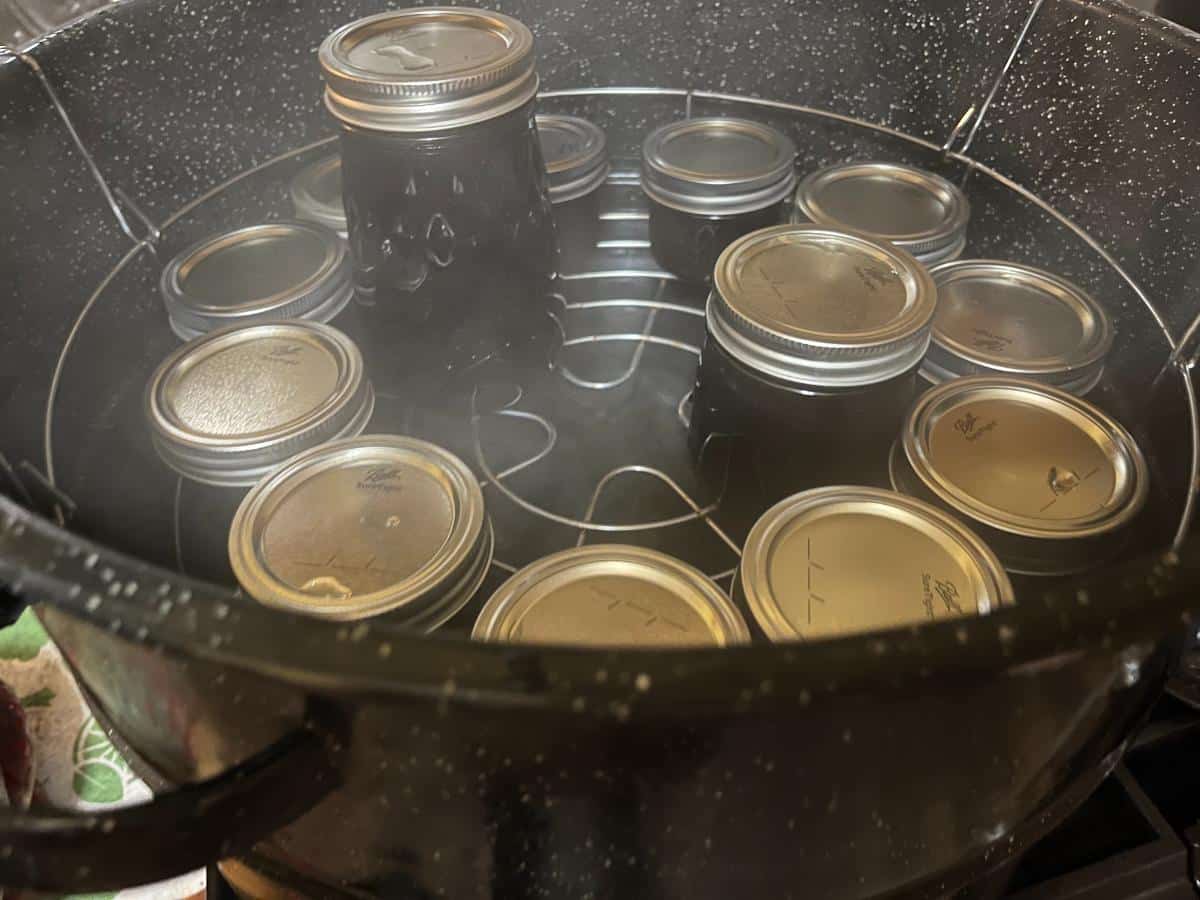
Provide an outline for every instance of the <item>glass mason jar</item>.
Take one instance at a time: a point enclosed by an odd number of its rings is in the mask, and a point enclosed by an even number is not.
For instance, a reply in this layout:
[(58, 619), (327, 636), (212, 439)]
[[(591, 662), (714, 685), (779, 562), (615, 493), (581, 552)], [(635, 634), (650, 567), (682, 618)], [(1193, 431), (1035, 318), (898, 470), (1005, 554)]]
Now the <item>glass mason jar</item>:
[(382, 387), (466, 388), (515, 366), (549, 367), (560, 336), (549, 314), (549, 283), (557, 268), (556, 234), (533, 112), (537, 86), (532, 35), (522, 23), (501, 14), (461, 7), (396, 10), (359, 20), (332, 33), (318, 54), (327, 82), (326, 105), (341, 124), (342, 191), (355, 270), (355, 287), (368, 336), (365, 348), (374, 381)]
[(350, 301), (353, 295), (352, 266), (346, 244), (335, 232), (319, 224), (305, 221), (279, 221), (248, 226), (210, 236), (181, 251), (163, 270), (159, 287), (173, 332), (184, 341), (218, 329), (284, 319), (300, 319), (333, 324), (352, 335), (356, 330), (356, 311)]
[(806, 491), (778, 502), (755, 523), (747, 538), (732, 588), (733, 599), (747, 608), (755, 625), (769, 640), (779, 642), (828, 638), (989, 613), (1015, 602), (1011, 583), (991, 549), (955, 518), (925, 502), (879, 488), (835, 485)]
[(744, 234), (786, 221), (788, 200), (795, 186), (795, 145), (783, 133), (761, 123), (731, 118), (710, 117), (683, 120), (660, 127), (645, 138), (642, 157), (642, 187), (650, 202), (649, 227), (652, 253), (662, 267), (688, 281), (707, 282), (712, 278), (714, 264), (725, 247)]
[(978, 532), (990, 544), (1010, 574), (1034, 576), (1064, 575), (1082, 571), (1119, 554), (1138, 533), (1137, 520), (1147, 502), (1150, 472), (1133, 435), (1099, 408), (1071, 394), (1024, 378), (978, 376), (953, 379), (924, 393), (908, 413), (892, 453), (891, 476), (895, 489), (937, 503)]
[(744, 477), (750, 468), (767, 503), (804, 489), (831, 483), (886, 484), (890, 433), (899, 426), (915, 394), (918, 368), (928, 344), (936, 297), (928, 272), (911, 256), (888, 243), (863, 236), (809, 225), (780, 225), (749, 234), (729, 246), (718, 261), (706, 310), (706, 332), (694, 395), (689, 437), (693, 454), (703, 463), (717, 437), (736, 439), (732, 476)]
[(292, 455), (325, 442), (362, 433), (374, 410), (374, 393), (356, 344), (334, 327), (303, 321), (279, 321), (216, 331), (190, 341), (164, 360), (151, 378), (146, 393), (146, 415), (154, 446), (162, 460), (180, 476), (175, 501), (177, 563), (187, 574), (230, 584), (234, 578), (228, 560), (229, 526), (248, 487)]
[(301, 170), (292, 180), (289, 191), (296, 218), (316, 222), (336, 232), (344, 239), (348, 238), (346, 218), (342, 198), (341, 158), (337, 153), (320, 159)]
[(414, 438), (372, 435), (332, 442), (293, 457), (255, 485), (239, 507), (230, 530), (229, 553), (234, 575), (247, 594), (264, 605), (331, 620), (354, 620), (384, 615), (389, 622), (427, 632), (442, 626), (470, 601), (482, 584), (492, 560), (493, 534), (480, 485), (466, 464), (443, 448)]
[(1115, 336), (1111, 319), (1101, 305), (1077, 285), (1050, 273), (1015, 263), (990, 260), (958, 260), (931, 268), (939, 299), (930, 348), (921, 369), (922, 378), (935, 384), (960, 376), (991, 374), (1028, 378), (1082, 396), (1092, 390), (1102, 379), (1105, 361)]
[(834, 165), (808, 175), (797, 188), (792, 221), (861, 232), (888, 241), (905, 250), (927, 267), (959, 257), (964, 249), (971, 206), (962, 190), (941, 176), (912, 167), (888, 162), (860, 162)]
[(546, 166), (548, 190), (559, 232), (560, 246), (568, 265), (573, 253), (578, 253), (580, 259), (587, 260), (594, 251), (600, 231), (601, 204), (598, 190), (604, 182), (610, 170), (605, 134), (596, 124), (582, 118), (564, 115), (537, 115), (536, 120), (543, 157)]

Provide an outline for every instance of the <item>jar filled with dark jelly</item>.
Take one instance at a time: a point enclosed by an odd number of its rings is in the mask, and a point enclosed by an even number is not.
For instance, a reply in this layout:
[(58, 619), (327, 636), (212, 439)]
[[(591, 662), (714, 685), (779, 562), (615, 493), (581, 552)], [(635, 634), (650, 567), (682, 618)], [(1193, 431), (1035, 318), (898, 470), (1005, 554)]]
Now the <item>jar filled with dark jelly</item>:
[(810, 487), (831, 483), (886, 484), (891, 437), (916, 393), (917, 372), (928, 345), (937, 296), (930, 275), (912, 256), (886, 242), (817, 226), (781, 225), (748, 234), (728, 247), (718, 261), (706, 310), (706, 332), (694, 395), (689, 438), (693, 453), (701, 462), (722, 443), (735, 448), (731, 474), (754, 478), (766, 503)]
[(326, 105), (341, 124), (342, 191), (355, 270), (355, 285), (368, 335), (365, 348), (373, 378), (380, 387), (438, 390), (465, 388), (513, 367), (549, 367), (560, 336), (550, 316), (549, 283), (557, 268), (556, 233), (533, 111), (537, 85), (532, 35), (523, 24), (505, 15), (470, 8), (430, 8), (392, 11), (356, 21), (329, 35), (318, 54), (327, 82)]
[(711, 280), (714, 266), (723, 249), (742, 235), (788, 220), (788, 203), (796, 182), (794, 166), (796, 151), (792, 140), (774, 128), (753, 121), (713, 117), (682, 120), (660, 127), (645, 138), (642, 161), (642, 187), (650, 201), (649, 229), (653, 255), (662, 267), (684, 279), (703, 283)]
[(584, 259), (593, 251), (600, 231), (601, 206), (598, 191), (610, 171), (605, 134), (598, 126), (587, 120), (575, 116), (541, 114), (535, 118), (547, 174), (547, 186), (558, 228), (561, 249), (566, 257), (577, 251)]
[(963, 191), (943, 177), (917, 168), (889, 162), (855, 162), (834, 165), (808, 175), (797, 187), (792, 221), (862, 232), (888, 241), (910, 253), (927, 267), (958, 258), (965, 248), (970, 205)]
[(159, 286), (172, 330), (184, 341), (218, 329), (284, 319), (301, 319), (330, 324), (357, 336), (358, 318), (353, 298), (352, 265), (345, 241), (333, 230), (311, 221), (278, 221), (247, 226), (212, 235), (182, 250), (164, 267)]
[(177, 563), (187, 574), (229, 584), (234, 577), (228, 561), (229, 526), (248, 487), (293, 455), (327, 441), (361, 434), (374, 410), (374, 391), (365, 376), (361, 354), (352, 339), (333, 327), (305, 321), (278, 321), (215, 331), (186, 343), (164, 361), (151, 378), (146, 394), (146, 416), (154, 446), (162, 460), (180, 476), (174, 500), (174, 522)]

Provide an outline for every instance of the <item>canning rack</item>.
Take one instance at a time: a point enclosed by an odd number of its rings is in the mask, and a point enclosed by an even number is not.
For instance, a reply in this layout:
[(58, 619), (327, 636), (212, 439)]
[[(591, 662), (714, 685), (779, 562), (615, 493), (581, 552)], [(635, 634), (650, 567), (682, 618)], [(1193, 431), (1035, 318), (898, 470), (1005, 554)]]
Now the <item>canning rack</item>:
[[(616, 466), (598, 478), (583, 511), (558, 511), (531, 501), (508, 483), (513, 476), (533, 469), (554, 451), (559, 437), (557, 426), (544, 415), (521, 408), (522, 392), (518, 389), (509, 403), (489, 409), (473, 409), (470, 423), (474, 464), (486, 492), (500, 496), (547, 525), (575, 530), (577, 544), (594, 537), (617, 538), (701, 521), (737, 559), (741, 547), (719, 523), (721, 498), (703, 503), (652, 461)], [(641, 97), (679, 102), (681, 115), (691, 116), (696, 100), (721, 102), (748, 116), (760, 113), (824, 120), (892, 138), (963, 166), (964, 180), (976, 176), (992, 180), (1053, 219), (1105, 263), (1133, 293), (1161, 331), (1171, 351), (1157, 377), (1181, 377), (1189, 415), (1190, 479), (1171, 546), (1178, 547), (1191, 527), (1200, 472), (1200, 411), (1189, 375), (1200, 351), (1200, 315), (1175, 339), (1152, 300), (1105, 248), (1081, 227), (1031, 191), (969, 155), (970, 147), (1044, 0), (1035, 0), (1005, 63), (982, 102), (963, 112), (941, 144), (874, 122), (806, 105), (703, 90), (651, 87), (579, 88), (542, 93), (544, 100), (598, 100)], [(569, 352), (556, 372), (566, 386), (599, 394), (621, 388), (636, 377), (649, 347), (662, 347), (680, 355), (681, 363), (694, 367), (697, 345), (655, 333), (663, 321), (703, 316), (702, 297), (689, 304), (664, 300), (664, 288), (677, 280), (654, 265), (649, 254), (646, 209), (620, 207), (600, 212), (601, 238), (595, 242), (594, 265), (562, 274), (561, 283), (578, 288), (614, 279), (633, 280), (646, 289), (638, 296), (568, 300), (563, 292), (555, 294), (555, 319), (562, 331), (564, 350), (587, 345), (629, 349), (623, 358), (614, 353), (615, 370), (600, 379), (581, 376), (570, 366)], [(26, 460), (14, 467), (0, 456), (0, 476), (15, 484), (15, 495), (66, 525), (76, 505), (56, 481), (54, 461), (54, 419), (63, 369), (82, 327), (117, 276), (142, 254), (155, 255), (163, 234), (191, 213), (243, 181), (327, 148), (336, 139), (331, 136), (295, 149), (238, 174), (199, 196), (156, 225), (120, 188), (110, 188), (56, 96), (52, 85), (28, 49), (16, 52), (39, 79), (132, 247), (85, 301), (63, 344), (52, 378), (44, 422), (44, 474)], [(678, 512), (636, 522), (619, 522), (597, 518), (602, 499), (635, 481), (652, 481), (666, 487), (678, 502)], [(494, 417), (525, 421), (541, 432), (540, 445), (521, 461), (496, 470), (485, 454), (481, 432)], [(579, 313), (600, 308), (645, 312), (640, 328), (635, 330), (576, 333), (572, 323)], [(636, 187), (637, 171), (622, 169), (609, 176), (608, 185)], [(683, 393), (670, 411), (685, 432), (689, 397)], [(504, 571), (515, 571), (514, 563), (498, 559), (493, 565)], [(719, 580), (730, 577), (734, 567), (708, 573)], [(178, 524), (179, 485), (175, 501)]]

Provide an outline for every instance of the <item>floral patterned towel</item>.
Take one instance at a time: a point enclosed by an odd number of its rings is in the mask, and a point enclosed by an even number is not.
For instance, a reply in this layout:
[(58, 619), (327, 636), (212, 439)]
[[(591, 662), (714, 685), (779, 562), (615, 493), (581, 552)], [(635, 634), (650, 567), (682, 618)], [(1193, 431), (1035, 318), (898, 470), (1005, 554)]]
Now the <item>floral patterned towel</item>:
[[(26, 715), (32, 746), (36, 804), (78, 810), (92, 810), (131, 805), (149, 800), (152, 792), (135, 776), (88, 709), (62, 657), (32, 612), (27, 610), (15, 624), (0, 631), (0, 680), (7, 684), (20, 699)], [(180, 900), (205, 897), (205, 872), (199, 871), (166, 882), (115, 892), (74, 896), (74, 900), (110, 900)]]

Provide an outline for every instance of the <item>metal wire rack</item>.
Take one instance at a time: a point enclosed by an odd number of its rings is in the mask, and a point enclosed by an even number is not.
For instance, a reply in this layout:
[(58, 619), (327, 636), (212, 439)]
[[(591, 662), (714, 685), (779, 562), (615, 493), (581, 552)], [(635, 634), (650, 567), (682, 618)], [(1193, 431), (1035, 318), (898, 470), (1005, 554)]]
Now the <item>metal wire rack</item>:
[[(635, 379), (651, 348), (671, 353), (681, 369), (693, 369), (699, 349), (696, 343), (663, 334), (664, 326), (687, 322), (697, 327), (703, 320), (703, 289), (689, 289), (655, 266), (649, 254), (648, 213), (644, 205), (624, 202), (604, 208), (599, 217), (600, 230), (585, 267), (561, 275), (553, 315), (562, 330), (563, 353), (556, 374), (565, 388), (602, 395), (625, 388)], [(702, 503), (652, 460), (616, 464), (598, 477), (583, 509), (557, 509), (524, 495), (512, 482), (514, 477), (544, 463), (559, 443), (558, 425), (544, 414), (523, 407), (524, 391), (517, 387), (510, 402), (487, 409), (473, 408), (469, 423), (472, 458), (485, 489), (548, 526), (575, 530), (579, 543), (591, 536), (619, 537), (701, 522), (737, 557), (741, 548), (719, 521), (721, 498)], [(1186, 346), (1195, 328), (1177, 343), (1151, 300), (1100, 244), (1067, 217), (1019, 184), (965, 154), (953, 148), (961, 132), (981, 117), (972, 109), (964, 114), (943, 145), (884, 126), (837, 113), (796, 104), (706, 91), (641, 87), (576, 89), (545, 94), (547, 100), (655, 97), (677, 98), (686, 116), (696, 100), (717, 101), (763, 113), (829, 121), (858, 128), (932, 152), (1002, 186), (1047, 215), (1097, 255), (1123, 281), (1161, 330), (1172, 352), (1164, 370), (1182, 376), (1189, 411), (1192, 479), (1175, 535), (1176, 544), (1186, 535), (1193, 513), (1200, 462), (1200, 444), (1196, 440), (1199, 408), (1187, 373)], [(121, 202), (145, 223), (149, 237), (138, 237), (133, 247), (85, 303), (60, 355), (46, 410), (45, 431), (46, 468), (49, 486), (61, 491), (54, 478), (54, 411), (60, 375), (79, 331), (120, 272), (143, 253), (153, 254), (159, 236), (194, 210), (248, 178), (264, 175), (307, 154), (324, 151), (332, 137), (297, 149), (240, 174), (194, 200), (156, 226), (139, 214), (123, 195)], [(633, 481), (663, 485), (677, 499), (679, 511), (633, 521), (613, 521), (597, 515), (603, 500), (619, 487), (629, 490)], [(529, 423), (541, 437), (518, 462), (497, 468), (486, 454), (483, 433), (497, 418)], [(583, 347), (603, 347), (613, 368), (602, 376), (579, 374), (572, 352)], [(579, 325), (583, 318), (596, 311), (643, 315), (634, 329), (602, 330)], [(605, 186), (639, 196), (636, 170), (626, 167), (613, 172)], [(684, 390), (665, 410), (682, 436), (686, 432), (689, 395)], [(511, 572), (514, 564), (498, 560), (496, 567)], [(711, 577), (728, 577), (733, 570), (726, 567)], [(613, 294), (612, 285), (637, 287)]]

